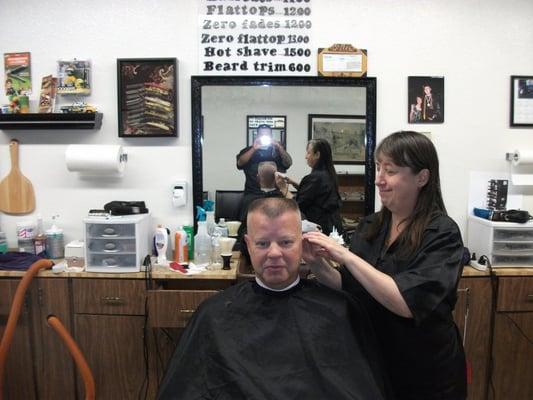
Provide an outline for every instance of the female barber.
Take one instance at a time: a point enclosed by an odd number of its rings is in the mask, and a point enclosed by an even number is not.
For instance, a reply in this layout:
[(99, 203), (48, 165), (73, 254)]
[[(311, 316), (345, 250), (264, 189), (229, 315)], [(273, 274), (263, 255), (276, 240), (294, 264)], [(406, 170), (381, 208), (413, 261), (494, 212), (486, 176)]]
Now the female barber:
[[(447, 216), (440, 189), (438, 156), (432, 142), (423, 135), (415, 132), (397, 132), (383, 139), (376, 151), (377, 173), (375, 183), (379, 191), (382, 207), (378, 213), (368, 216), (359, 223), (348, 250), (318, 232), (304, 234), (304, 258), (319, 281), (331, 287), (347, 291), (368, 305), (384, 355), (394, 392), (398, 399), (421, 400), (457, 400), (466, 398), (466, 382), (465, 359), (461, 339), (452, 317), (452, 311), (456, 302), (456, 291), (462, 268), (463, 245), (460, 232), (455, 222)], [(332, 268), (331, 260), (342, 265), (339, 270)]]
[(335, 228), (339, 234), (342, 233), (342, 220), (340, 214), (341, 201), (339, 193), (336, 172), (333, 164), (331, 147), (327, 141), (323, 139), (314, 139), (309, 141), (307, 145), (305, 158), (309, 167), (313, 170), (298, 183), (288, 177), (281, 178), (278, 176), (276, 183), (282, 193), (287, 197), (292, 198), (292, 194), (288, 189), (288, 184), (290, 184), (298, 190), (294, 199), (298, 203), (300, 210), (308, 220), (321, 226), (323, 232), (327, 235)]

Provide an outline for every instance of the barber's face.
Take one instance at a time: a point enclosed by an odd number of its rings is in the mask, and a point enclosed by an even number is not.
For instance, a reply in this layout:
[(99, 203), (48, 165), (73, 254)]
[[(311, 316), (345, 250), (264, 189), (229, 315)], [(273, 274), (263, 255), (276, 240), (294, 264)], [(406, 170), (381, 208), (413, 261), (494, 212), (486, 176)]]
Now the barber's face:
[(302, 243), (301, 222), (298, 214), (294, 212), (287, 212), (276, 218), (272, 219), (258, 212), (254, 212), (248, 215), (248, 232), (245, 236), (253, 267), (257, 277), (267, 286), (274, 289), (282, 289), (294, 282), (297, 277), (302, 253)]
[(429, 175), (428, 170), (423, 170), (416, 174), (408, 167), (401, 167), (396, 165), (389, 157), (383, 156), (379, 156), (376, 162), (377, 169), (375, 183), (378, 189), (382, 204), (394, 214), (409, 215), (413, 211), (417, 201), (420, 189), (427, 183), (427, 179)]

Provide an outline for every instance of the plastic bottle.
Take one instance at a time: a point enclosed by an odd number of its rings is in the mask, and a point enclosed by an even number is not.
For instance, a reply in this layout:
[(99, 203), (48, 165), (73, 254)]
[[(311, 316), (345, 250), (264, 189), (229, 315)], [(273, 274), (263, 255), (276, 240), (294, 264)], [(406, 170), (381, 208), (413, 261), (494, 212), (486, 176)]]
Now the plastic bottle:
[(57, 227), (55, 221), (58, 217), (57, 215), (52, 217), (52, 227), (45, 232), (46, 238), (46, 247), (48, 255), (51, 259), (55, 259), (64, 258), (64, 241), (63, 230)]
[(179, 263), (184, 264), (188, 263), (189, 259), (188, 254), (187, 231), (186, 233), (180, 225), (175, 232), (175, 242), (174, 257), (174, 261)]
[(221, 236), (220, 232), (216, 230), (213, 234), (212, 239), (212, 256), (211, 260), (212, 262), (208, 269), (212, 269), (213, 270), (222, 268), (222, 263), (221, 248), (219, 240)]
[(33, 241), (34, 254), (38, 255), (46, 250), (46, 236), (44, 233), (42, 216), (38, 214), (37, 221), (37, 234), (34, 236)]
[(218, 223), (217, 225), (217, 229), (220, 233), (222, 237), (228, 237), (228, 227), (225, 221), (225, 218), (220, 218)]
[(216, 225), (214, 215), (214, 211), (206, 211), (207, 232), (209, 234), (208, 235), (212, 236), (214, 232)]
[(211, 237), (208, 235), (206, 221), (198, 221), (198, 231), (194, 238), (194, 263), (198, 265), (203, 264), (209, 264), (211, 261)]
[(166, 228), (164, 228), (159, 224), (155, 232), (154, 239), (154, 243), (157, 254), (157, 264), (162, 265), (167, 265), (168, 263), (167, 255), (168, 241), (168, 232)]

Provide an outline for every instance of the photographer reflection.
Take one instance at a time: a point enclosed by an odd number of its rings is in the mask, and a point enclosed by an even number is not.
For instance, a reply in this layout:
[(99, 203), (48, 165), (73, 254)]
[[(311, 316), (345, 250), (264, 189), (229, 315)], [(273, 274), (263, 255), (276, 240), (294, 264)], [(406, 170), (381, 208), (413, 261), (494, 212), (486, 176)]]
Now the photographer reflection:
[(292, 158), (278, 141), (274, 140), (272, 134), (272, 128), (268, 125), (259, 125), (257, 129), (257, 135), (252, 145), (242, 149), (236, 157), (237, 169), (244, 171), (245, 175), (244, 200), (245, 202), (247, 195), (261, 193), (260, 185), (257, 179), (258, 171), (258, 166), (260, 162), (271, 161), (275, 163), (278, 171), (285, 172), (292, 164)]

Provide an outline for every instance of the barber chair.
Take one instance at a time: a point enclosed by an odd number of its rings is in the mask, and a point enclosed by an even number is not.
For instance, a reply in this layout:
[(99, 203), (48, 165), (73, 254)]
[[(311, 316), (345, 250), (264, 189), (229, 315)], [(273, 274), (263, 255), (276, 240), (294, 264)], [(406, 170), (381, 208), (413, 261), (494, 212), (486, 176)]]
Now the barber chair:
[(243, 197), (243, 190), (216, 190), (215, 197), (215, 218), (217, 222), (221, 218), (225, 218), (226, 221), (240, 221), (241, 208)]

